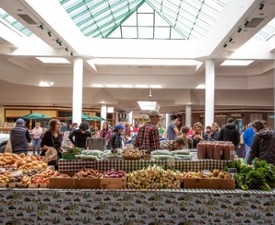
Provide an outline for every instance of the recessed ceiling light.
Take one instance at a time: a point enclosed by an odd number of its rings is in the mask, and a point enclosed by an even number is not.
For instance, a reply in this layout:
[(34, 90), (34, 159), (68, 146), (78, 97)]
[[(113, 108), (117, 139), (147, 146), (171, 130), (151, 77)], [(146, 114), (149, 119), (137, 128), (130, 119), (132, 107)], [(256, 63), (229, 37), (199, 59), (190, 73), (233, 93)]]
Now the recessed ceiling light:
[(162, 88), (162, 85), (150, 85), (150, 88), (156, 88), (154, 89)]
[(121, 87), (124, 88), (132, 88), (133, 86), (134, 85), (126, 84), (121, 84)]
[(106, 87), (111, 88), (118, 88), (120, 86), (117, 84), (106, 84)]
[(49, 87), (53, 86), (54, 82), (51, 82), (41, 81), (39, 84), (40, 87)]
[(142, 84), (139, 84), (134, 86), (137, 88), (148, 88), (148, 85)]
[(195, 88), (198, 89), (205, 89), (205, 84), (200, 84)]
[(219, 65), (224, 66), (247, 66), (253, 62), (255, 61), (253, 60), (225, 60), (224, 62)]
[(101, 84), (92, 84), (92, 87), (103, 87), (105, 85)]
[(141, 110), (155, 110), (156, 108), (157, 102), (155, 101), (137, 101), (138, 104)]
[(65, 64), (70, 64), (70, 63), (66, 58), (56, 57), (34, 57), (44, 63), (50, 63)]

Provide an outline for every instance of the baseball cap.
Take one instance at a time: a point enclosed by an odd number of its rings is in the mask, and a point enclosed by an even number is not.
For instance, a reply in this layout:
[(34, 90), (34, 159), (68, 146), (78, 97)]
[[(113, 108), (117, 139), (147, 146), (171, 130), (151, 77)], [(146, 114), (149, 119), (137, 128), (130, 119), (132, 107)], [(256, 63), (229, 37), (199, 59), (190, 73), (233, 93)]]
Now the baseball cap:
[(149, 117), (152, 117), (156, 116), (161, 117), (160, 113), (158, 112), (159, 111), (153, 110), (149, 112)]
[(16, 124), (24, 124), (26, 122), (21, 118), (20, 118), (16, 120)]
[(121, 124), (119, 124), (115, 126), (115, 129), (119, 130), (118, 129), (124, 130), (124, 126)]

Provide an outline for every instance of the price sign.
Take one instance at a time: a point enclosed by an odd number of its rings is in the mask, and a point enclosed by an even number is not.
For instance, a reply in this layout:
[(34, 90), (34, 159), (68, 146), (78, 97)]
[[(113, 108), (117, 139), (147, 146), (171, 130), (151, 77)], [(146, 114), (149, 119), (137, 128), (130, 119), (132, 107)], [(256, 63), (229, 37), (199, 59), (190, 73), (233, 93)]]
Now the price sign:
[(237, 172), (237, 169), (235, 168), (228, 168), (228, 171), (232, 178)]

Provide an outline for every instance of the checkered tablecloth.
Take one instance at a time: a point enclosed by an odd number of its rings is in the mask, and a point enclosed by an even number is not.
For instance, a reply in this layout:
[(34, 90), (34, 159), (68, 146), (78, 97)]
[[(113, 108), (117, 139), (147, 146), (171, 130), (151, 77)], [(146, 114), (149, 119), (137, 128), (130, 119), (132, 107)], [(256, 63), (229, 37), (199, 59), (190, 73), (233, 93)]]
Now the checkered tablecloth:
[(58, 167), (58, 171), (62, 173), (75, 173), (79, 171), (83, 168), (94, 168), (95, 161), (93, 160), (81, 160), (75, 159), (77, 160), (59, 160)]
[(136, 170), (140, 170), (149, 166), (150, 165), (160, 165), (164, 167), (162, 168), (166, 168), (167, 161), (165, 160), (156, 160), (158, 161), (152, 160), (105, 160), (101, 161), (96, 161), (94, 167), (94, 168), (99, 170), (102, 171), (107, 171), (111, 169), (123, 170), (127, 172), (131, 172)]
[(136, 170), (140, 170), (149, 166), (150, 165), (161, 165), (164, 169), (171, 168), (176, 169), (182, 171), (193, 171), (195, 172), (208, 169), (210, 170), (217, 169), (222, 170), (229, 161), (225, 160), (216, 160), (207, 159), (203, 160), (177, 160), (173, 161), (165, 160), (106, 160), (98, 161), (68, 160), (59, 160), (59, 171), (63, 173), (73, 173), (77, 172), (83, 168), (91, 168), (96, 169), (102, 171), (106, 171), (111, 169), (122, 170), (127, 172), (131, 172)]
[(229, 161), (227, 160), (219, 160), (206, 159), (202, 160), (194, 160), (186, 161), (175, 161), (175, 165), (174, 168), (178, 170), (187, 172), (189, 171), (193, 171), (195, 172), (205, 170), (210, 170), (217, 169), (221, 170), (224, 169), (224, 168)]

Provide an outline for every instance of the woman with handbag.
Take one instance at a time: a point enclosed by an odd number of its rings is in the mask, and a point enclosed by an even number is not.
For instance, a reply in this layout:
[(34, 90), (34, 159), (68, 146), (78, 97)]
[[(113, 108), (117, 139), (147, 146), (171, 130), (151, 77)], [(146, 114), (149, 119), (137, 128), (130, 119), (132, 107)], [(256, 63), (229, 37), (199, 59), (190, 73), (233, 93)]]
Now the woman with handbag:
[[(63, 157), (62, 156), (62, 152), (61, 148), (62, 140), (62, 135), (60, 131), (60, 121), (55, 119), (53, 119), (49, 121), (49, 130), (47, 130), (43, 136), (41, 143), (42, 152), (41, 154), (42, 156), (46, 156), (47, 162), (48, 160), (48, 165), (53, 165), (57, 171), (58, 167), (58, 159)], [(48, 149), (50, 151), (47, 153)]]

